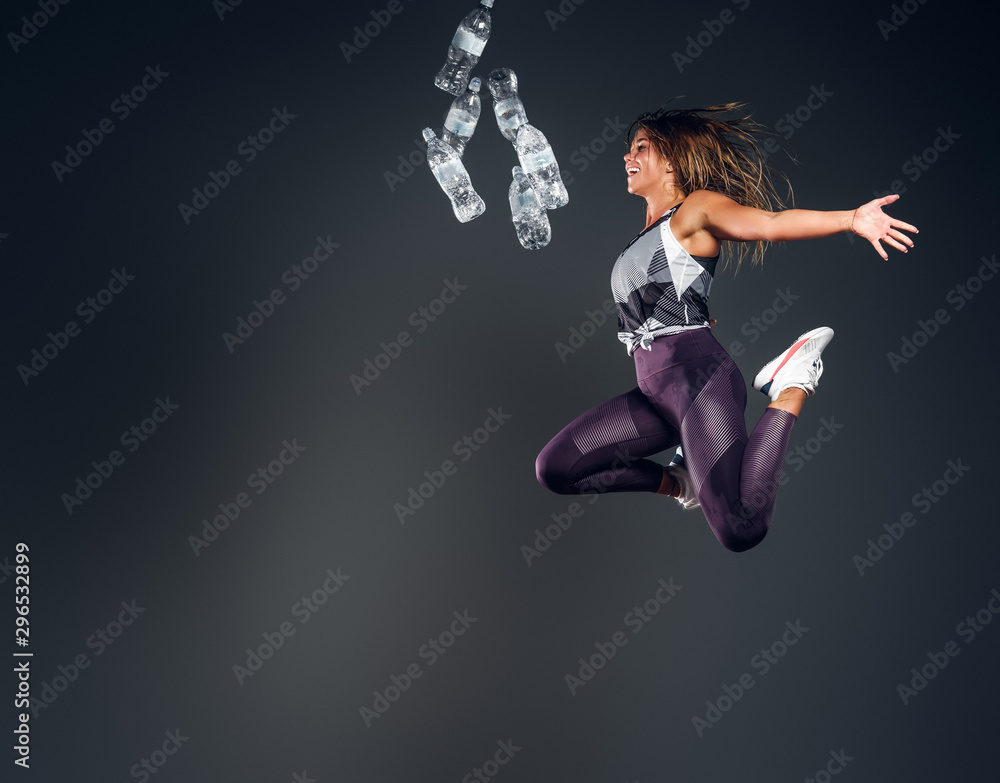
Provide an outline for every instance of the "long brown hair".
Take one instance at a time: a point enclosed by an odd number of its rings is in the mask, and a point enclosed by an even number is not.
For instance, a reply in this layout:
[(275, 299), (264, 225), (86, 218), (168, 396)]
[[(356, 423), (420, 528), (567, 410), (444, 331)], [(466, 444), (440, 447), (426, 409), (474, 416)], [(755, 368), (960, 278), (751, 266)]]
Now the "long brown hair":
[[(726, 103), (699, 109), (669, 109), (662, 107), (656, 111), (643, 114), (630, 125), (626, 134), (626, 142), (630, 147), (633, 136), (640, 130), (645, 131), (656, 153), (672, 162), (678, 186), (687, 195), (700, 188), (722, 193), (740, 204), (771, 212), (786, 208), (785, 202), (777, 193), (773, 179), (781, 180), (787, 187), (789, 204), (793, 198), (791, 183), (785, 174), (768, 162), (768, 154), (763, 148), (764, 142), (776, 136), (769, 129), (753, 120), (742, 103)], [(724, 242), (726, 255), (736, 255), (738, 265), (749, 252), (748, 243)], [(753, 243), (752, 263), (761, 263), (768, 242), (761, 240)], [(738, 117), (726, 119), (716, 116), (739, 111)]]

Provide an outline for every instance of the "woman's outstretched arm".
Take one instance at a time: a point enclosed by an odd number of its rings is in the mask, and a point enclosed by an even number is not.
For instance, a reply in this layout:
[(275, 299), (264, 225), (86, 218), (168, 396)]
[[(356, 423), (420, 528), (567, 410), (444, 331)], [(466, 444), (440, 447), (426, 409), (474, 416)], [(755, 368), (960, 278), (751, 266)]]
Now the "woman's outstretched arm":
[(903, 231), (918, 233), (914, 226), (886, 215), (881, 208), (899, 199), (898, 194), (889, 195), (872, 201), (854, 210), (828, 211), (793, 209), (776, 212), (769, 212), (741, 205), (721, 194), (705, 190), (692, 193), (684, 202), (689, 212), (686, 218), (696, 224), (698, 229), (706, 231), (718, 240), (775, 242), (819, 238), (850, 231), (868, 240), (883, 259), (889, 258), (880, 242), (905, 253), (914, 243)]

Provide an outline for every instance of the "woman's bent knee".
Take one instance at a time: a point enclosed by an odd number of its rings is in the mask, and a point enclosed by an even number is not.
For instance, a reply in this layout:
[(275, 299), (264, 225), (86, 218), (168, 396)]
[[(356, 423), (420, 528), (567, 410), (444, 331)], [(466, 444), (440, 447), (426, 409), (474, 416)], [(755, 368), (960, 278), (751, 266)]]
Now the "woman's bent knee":
[(544, 487), (555, 494), (575, 494), (572, 479), (556, 464), (548, 457), (544, 449), (536, 459), (535, 471), (537, 480)]
[(726, 520), (720, 525), (710, 523), (717, 538), (727, 550), (739, 553), (746, 551), (758, 545), (764, 538), (768, 531), (767, 527), (759, 523), (754, 524), (728, 513)]
[(753, 537), (741, 538), (720, 539), (725, 547), (732, 552), (740, 553), (753, 548), (759, 544), (765, 538), (766, 530), (764, 533), (758, 534)]

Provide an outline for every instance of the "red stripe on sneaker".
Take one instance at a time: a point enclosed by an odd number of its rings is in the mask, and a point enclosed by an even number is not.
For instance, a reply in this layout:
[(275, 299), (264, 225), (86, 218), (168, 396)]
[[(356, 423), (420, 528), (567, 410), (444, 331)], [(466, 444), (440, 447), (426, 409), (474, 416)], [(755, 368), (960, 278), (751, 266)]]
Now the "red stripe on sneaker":
[(796, 351), (799, 348), (812, 338), (806, 338), (796, 343), (788, 349), (785, 357), (775, 370), (770, 379), (768, 380), (773, 380), (774, 378), (781, 369), (788, 361)]

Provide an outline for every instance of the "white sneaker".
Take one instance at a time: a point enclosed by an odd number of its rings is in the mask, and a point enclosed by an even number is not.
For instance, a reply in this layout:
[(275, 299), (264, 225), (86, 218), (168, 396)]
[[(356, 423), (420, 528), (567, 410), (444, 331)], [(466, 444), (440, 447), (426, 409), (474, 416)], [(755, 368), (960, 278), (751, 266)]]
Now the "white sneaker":
[(701, 507), (693, 488), (689, 473), (686, 467), (681, 447), (678, 447), (675, 454), (670, 463), (666, 466), (666, 470), (680, 488), (680, 495), (674, 499), (686, 510), (691, 510)]
[(800, 388), (810, 396), (815, 393), (817, 383), (823, 371), (821, 352), (832, 339), (835, 331), (828, 327), (821, 327), (800, 335), (790, 347), (763, 367), (754, 379), (753, 388), (767, 395), (773, 401), (787, 388)]

